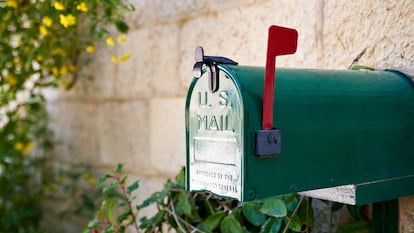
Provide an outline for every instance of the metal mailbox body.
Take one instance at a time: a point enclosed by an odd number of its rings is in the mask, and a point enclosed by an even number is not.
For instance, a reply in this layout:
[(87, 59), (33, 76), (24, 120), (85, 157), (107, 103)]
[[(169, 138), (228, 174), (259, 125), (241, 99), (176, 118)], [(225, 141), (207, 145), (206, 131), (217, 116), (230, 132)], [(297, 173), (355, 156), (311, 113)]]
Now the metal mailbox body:
[(259, 157), (255, 155), (255, 132), (261, 128), (264, 68), (232, 65), (219, 65), (219, 89), (214, 93), (208, 89), (207, 73), (193, 80), (188, 93), (186, 104), (187, 169), (187, 188), (191, 191), (210, 191), (216, 194), (244, 201), (281, 194), (311, 190), (344, 185), (351, 185), (356, 191), (353, 204), (361, 204), (391, 199), (414, 193), (414, 86), (410, 79), (401, 73), (390, 71), (345, 71), (302, 69), (277, 69), (276, 74), (273, 126), (281, 131), (281, 151), (279, 155), (268, 157)]

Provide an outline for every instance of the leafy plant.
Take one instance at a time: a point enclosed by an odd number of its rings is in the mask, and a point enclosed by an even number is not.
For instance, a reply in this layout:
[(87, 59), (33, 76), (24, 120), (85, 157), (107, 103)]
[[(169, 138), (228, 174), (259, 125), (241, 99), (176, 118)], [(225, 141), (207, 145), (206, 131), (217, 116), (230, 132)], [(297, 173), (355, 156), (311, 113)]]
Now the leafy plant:
[(132, 194), (139, 186), (139, 182), (137, 181), (127, 186), (126, 182), (128, 175), (123, 169), (123, 165), (118, 163), (116, 170), (111, 173), (106, 174), (106, 175), (98, 180), (98, 185), (104, 185), (102, 189), (102, 193), (105, 197), (98, 212), (93, 220), (89, 222), (88, 227), (83, 231), (86, 232), (95, 231), (99, 228), (101, 232), (125, 232), (126, 228), (132, 224), (138, 230), (137, 215), (137, 211), (134, 210), (132, 203), (135, 198)]
[[(61, 86), (68, 88), (74, 85), (79, 78), (81, 69), (87, 64), (90, 58), (87, 54), (94, 52), (96, 43), (100, 40), (104, 41), (112, 47), (115, 43), (111, 32), (127, 33), (128, 27), (122, 17), (133, 8), (128, 2), (120, 0), (91, 1), (79, 0), (36, 1), (26, 0), (0, 0), (0, 147), (0, 232), (44, 232), (40, 227), (40, 222), (44, 215), (43, 203), (62, 185), (59, 181), (60, 176), (52, 164), (53, 159), (51, 153), (54, 143), (51, 139), (51, 133), (47, 128), (48, 115), (45, 106), (44, 89)], [(116, 55), (111, 58), (115, 63), (129, 59), (129, 54)], [(118, 38), (119, 43), (124, 42), (126, 38), (120, 34)], [(64, 177), (70, 173), (63, 173)]]
[[(178, 232), (221, 232), (225, 233), (240, 232), (308, 232), (313, 225), (313, 212), (308, 199), (294, 194), (275, 197), (250, 202), (240, 203), (236, 201), (217, 197), (209, 193), (189, 193), (184, 190), (184, 169), (181, 170), (174, 181), (168, 180), (161, 191), (154, 193), (139, 205), (133, 207), (132, 203), (135, 198), (132, 192), (139, 188), (138, 181), (126, 186), (127, 173), (123, 169), (123, 165), (118, 165), (117, 169), (112, 173), (105, 175), (99, 182), (103, 184), (102, 191), (107, 197), (102, 203), (101, 208), (94, 219), (90, 222), (83, 232), (124, 232), (129, 226), (137, 232), (162, 232), (166, 228), (173, 229)], [(135, 220), (139, 211), (152, 205), (156, 205), (157, 213), (150, 217), (145, 216), (140, 219), (139, 223)], [(115, 214), (118, 207), (118, 214)]]

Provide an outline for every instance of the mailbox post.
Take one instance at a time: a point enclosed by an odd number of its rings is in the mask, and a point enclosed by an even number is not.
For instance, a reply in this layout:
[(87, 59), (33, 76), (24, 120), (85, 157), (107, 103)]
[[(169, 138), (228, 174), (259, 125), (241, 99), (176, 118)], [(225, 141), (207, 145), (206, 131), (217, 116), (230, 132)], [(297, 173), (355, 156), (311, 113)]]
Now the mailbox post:
[[(267, 69), (275, 65), (267, 63), (266, 68), (241, 66), (228, 58), (205, 56), (202, 48), (197, 48), (194, 69), (194, 78), (190, 86), (186, 102), (187, 174), (187, 190), (192, 191), (209, 191), (218, 195), (244, 201), (292, 192), (348, 204), (358, 205), (391, 200), (414, 193), (414, 83), (411, 77), (400, 72), (391, 70), (373, 71), (351, 71), (300, 69), (276, 69), (275, 74)], [(297, 39), (290, 29), (272, 26), (269, 35), (269, 45), (280, 42), (270, 37)], [(287, 54), (296, 51), (296, 41), (294, 47), (270, 55)], [(275, 79), (275, 83), (264, 80), (265, 73)]]

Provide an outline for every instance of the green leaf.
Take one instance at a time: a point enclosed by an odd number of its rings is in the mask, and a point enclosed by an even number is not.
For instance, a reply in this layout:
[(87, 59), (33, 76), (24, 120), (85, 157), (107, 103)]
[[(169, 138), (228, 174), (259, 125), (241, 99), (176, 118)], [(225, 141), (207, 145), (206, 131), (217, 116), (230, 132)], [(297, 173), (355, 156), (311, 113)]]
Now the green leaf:
[(129, 194), (137, 189), (138, 189), (139, 185), (139, 181), (135, 181), (135, 182), (127, 187), (127, 193)]
[(288, 202), (285, 200), (287, 210), (290, 212), (293, 212), (295, 208), (296, 208), (299, 202), (298, 199), (297, 200), (296, 198)]
[(131, 211), (126, 211), (128, 212), (125, 212), (121, 214), (117, 217), (117, 222), (120, 224), (130, 216), (132, 215)]
[(129, 204), (128, 203), (126, 200), (120, 200), (117, 205), (119, 207), (125, 206)]
[(202, 219), (199, 214), (198, 212), (198, 208), (200, 207), (198, 203), (196, 203), (194, 199), (191, 199), (190, 203), (191, 205), (191, 213), (190, 215), (186, 215), (192, 220), (190, 221), (198, 222), (202, 221)]
[[(302, 227), (301, 221), (297, 215), (296, 215), (292, 217), (288, 227), (289, 229), (295, 232), (300, 232)], [(286, 225), (287, 223), (289, 221), (286, 221)]]
[(97, 218), (101, 218), (107, 208), (107, 203), (111, 201), (112, 199), (113, 198), (109, 198), (105, 200), (101, 203), (101, 206), (98, 212), (97, 213)]
[(264, 201), (263, 205), (260, 210), (263, 213), (269, 216), (278, 217), (285, 217), (287, 214), (287, 209), (285, 204), (282, 200), (274, 198), (269, 198)]
[(88, 228), (90, 229), (97, 228), (99, 226), (100, 222), (99, 220), (95, 219), (91, 220), (88, 224)]
[(177, 203), (175, 206), (176, 208), (176, 212), (179, 214), (184, 214), (188, 216), (190, 216), (192, 211), (191, 205), (187, 197), (185, 192), (181, 192), (178, 194)]
[(151, 227), (151, 226), (160, 224), (164, 216), (165, 212), (166, 211), (159, 211), (157, 214), (150, 218), (144, 217), (140, 219), (140, 226), (138, 226), (142, 229), (145, 229)]
[(119, 182), (120, 185), (124, 185), (128, 177), (127, 173), (125, 176), (124, 174)]
[(115, 8), (117, 7), (117, 4), (112, 0), (105, 0), (106, 3), (112, 7)]
[(243, 233), (243, 230), (239, 222), (231, 215), (230, 215), (228, 216), (227, 216), (221, 221), (220, 228), (221, 233)]
[(205, 209), (206, 213), (209, 215), (211, 215), (215, 213), (215, 211), (210, 201), (211, 200), (203, 199), (200, 204), (200, 205), (202, 204)]
[(152, 193), (147, 199), (142, 202), (144, 203), (142, 203), (135, 208), (139, 209), (142, 209), (152, 204), (157, 202), (159, 198), (159, 192), (154, 192), (156, 193)]
[(105, 230), (104, 232), (107, 233), (113, 233), (114, 231), (114, 226), (113, 225), (109, 225)]
[(241, 217), (242, 211), (241, 207), (237, 206), (236, 207), (232, 209), (232, 214), (236, 220), (240, 222), (241, 221)]
[[(158, 202), (160, 202), (169, 194), (171, 190), (174, 186), (174, 183), (170, 182), (172, 181), (167, 181), (167, 182), (164, 186), (164, 187), (159, 193), (159, 198)], [(181, 191), (185, 192), (185, 190), (183, 190)]]
[(182, 188), (186, 187), (185, 186), (185, 170), (183, 167), (177, 175), (176, 178), (176, 182), (177, 186), (181, 187)]
[(226, 215), (224, 211), (219, 211), (221, 212), (217, 212), (209, 216), (202, 222), (198, 225), (198, 228), (203, 231), (210, 232), (214, 231), (220, 224), (221, 221), (225, 215)]
[(366, 221), (353, 221), (340, 226), (336, 233), (370, 233), (370, 222)]
[(113, 177), (109, 174), (107, 174), (104, 176), (99, 178), (97, 183), (98, 183), (99, 186), (103, 185), (107, 179)]
[(115, 181), (111, 182), (110, 184), (103, 188), (103, 193), (105, 194), (114, 189), (118, 186), (118, 183)]
[(282, 200), (286, 201), (284, 202), (288, 204), (289, 203), (292, 201), (297, 200), (296, 198), (298, 195), (297, 193), (293, 193), (291, 194), (285, 195), (285, 198)]
[(120, 163), (117, 165), (116, 171), (117, 173), (121, 173), (123, 168), (124, 164)]
[(262, 225), (260, 229), (260, 233), (278, 233), (281, 227), (282, 223), (282, 218), (274, 218), (270, 217), (272, 218), (267, 219), (263, 225)]
[(112, 198), (108, 200), (107, 216), (106, 216), (108, 220), (112, 220), (113, 211), (114, 207), (114, 202)]
[(314, 227), (314, 214), (313, 209), (311, 205), (310, 201), (308, 198), (304, 198), (306, 199), (303, 199), (302, 203), (297, 212), (297, 214), (301, 220), (303, 224), (305, 224), (310, 227)]
[(261, 225), (266, 221), (267, 217), (265, 214), (260, 211), (261, 206), (259, 203), (252, 201), (250, 202), (245, 202), (242, 207), (242, 212), (245, 218), (251, 223), (256, 226), (260, 226)]
[(117, 20), (115, 23), (115, 25), (118, 31), (122, 33), (127, 33), (129, 29), (129, 27), (127, 23), (125, 21), (121, 20)]

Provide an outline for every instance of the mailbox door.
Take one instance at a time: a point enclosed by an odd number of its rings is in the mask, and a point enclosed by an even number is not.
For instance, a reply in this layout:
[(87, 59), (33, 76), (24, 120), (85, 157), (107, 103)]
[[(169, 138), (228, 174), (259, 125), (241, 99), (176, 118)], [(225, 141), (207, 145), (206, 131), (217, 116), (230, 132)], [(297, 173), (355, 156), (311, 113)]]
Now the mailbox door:
[(192, 83), (189, 90), (186, 103), (186, 127), (187, 149), (187, 190), (192, 191), (202, 191), (207, 190), (218, 195), (242, 200), (242, 186), (243, 182), (242, 171), (244, 154), (243, 153), (243, 104), (238, 84), (235, 80), (223, 71), (219, 70), (219, 89), (213, 93), (209, 88), (209, 75), (207, 70), (203, 70), (203, 75), (199, 78), (195, 78)]

